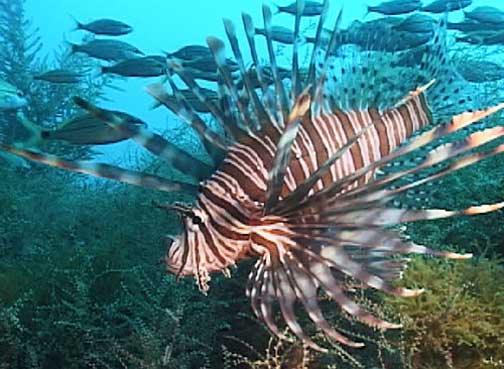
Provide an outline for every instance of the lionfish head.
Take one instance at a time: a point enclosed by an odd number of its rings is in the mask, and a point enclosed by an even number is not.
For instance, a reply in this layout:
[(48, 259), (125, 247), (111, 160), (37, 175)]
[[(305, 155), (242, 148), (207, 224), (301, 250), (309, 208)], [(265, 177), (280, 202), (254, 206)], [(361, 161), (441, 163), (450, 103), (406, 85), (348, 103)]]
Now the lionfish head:
[(167, 251), (164, 259), (164, 263), (168, 272), (174, 274), (178, 277), (190, 276), (194, 276), (199, 289), (205, 294), (209, 289), (210, 273), (221, 271), (227, 276), (229, 276), (229, 272), (227, 268), (235, 265), (236, 261), (242, 258), (245, 253), (238, 251), (244, 249), (239, 247), (224, 249), (222, 245), (215, 240), (216, 232), (209, 215), (206, 209), (196, 206), (190, 208), (183, 205), (174, 205), (169, 208), (178, 212), (182, 217), (182, 231), (177, 237), (170, 239)]
[(202, 244), (200, 235), (205, 231), (207, 218), (201, 209), (195, 208), (190, 208), (183, 205), (177, 205), (169, 207), (173, 210), (177, 211), (182, 217), (183, 230), (180, 235), (173, 239), (170, 239), (164, 262), (168, 272), (174, 274), (179, 277), (195, 275), (200, 290), (204, 291), (208, 290), (209, 273), (218, 270), (216, 266), (204, 251), (205, 245)]

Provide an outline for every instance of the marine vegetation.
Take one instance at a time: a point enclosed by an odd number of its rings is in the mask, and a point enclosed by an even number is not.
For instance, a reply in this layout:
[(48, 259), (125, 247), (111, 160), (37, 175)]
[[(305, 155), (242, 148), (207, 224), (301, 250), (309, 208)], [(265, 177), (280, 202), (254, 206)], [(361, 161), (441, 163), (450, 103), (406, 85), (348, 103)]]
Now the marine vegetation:
[(402, 345), (411, 368), (424, 368), (441, 369), (445, 368), (470, 369), (485, 369), (498, 368), (504, 366), (504, 337), (502, 333), (504, 329), (504, 267), (501, 260), (478, 258), (473, 261), (450, 263), (438, 260), (414, 258), (400, 283), (406, 286), (429, 286), (428, 290), (420, 296), (409, 299), (402, 299), (392, 296), (385, 296), (384, 301), (400, 314), (404, 333)]
[[(43, 173), (20, 182), (15, 172), (2, 170), (0, 223), (0, 367), (5, 368), (140, 368), (216, 368), (220, 353), (218, 332), (227, 330), (231, 322), (212, 318), (245, 302), (234, 300), (223, 289), (210, 299), (199, 299), (199, 293), (186, 282), (177, 283), (174, 278), (160, 274), (156, 263), (163, 238), (156, 230), (161, 225), (166, 232), (176, 232), (174, 217), (158, 218), (161, 212), (143, 211), (151, 208), (151, 202), (162, 200), (141, 190), (137, 191), (105, 183), (77, 184), (66, 175)], [(143, 170), (154, 170), (145, 163), (138, 162)], [(38, 192), (32, 188), (43, 188), (46, 193)], [(143, 237), (138, 234), (140, 228), (146, 233)], [(117, 212), (122, 213), (111, 218), (109, 214)]]

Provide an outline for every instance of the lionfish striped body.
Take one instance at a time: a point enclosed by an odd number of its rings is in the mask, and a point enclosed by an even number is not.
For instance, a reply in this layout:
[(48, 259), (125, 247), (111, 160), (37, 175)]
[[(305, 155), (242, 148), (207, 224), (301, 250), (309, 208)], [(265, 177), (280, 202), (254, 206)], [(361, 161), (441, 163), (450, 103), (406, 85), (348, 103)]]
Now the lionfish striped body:
[[(201, 184), (200, 194), (192, 211), (199, 224), (195, 225), (192, 217), (186, 218), (185, 229), (196, 229), (195, 241), (201, 249), (201, 256), (206, 260), (193, 264), (193, 255), (186, 255), (187, 261), (183, 261), (182, 243), (177, 243), (171, 247), (167, 262), (171, 270), (177, 274), (183, 264), (182, 275), (200, 274), (196, 267), (204, 265), (209, 272), (222, 270), (252, 252), (254, 243), (260, 245), (259, 238), (264, 237), (264, 224), (273, 220), (264, 221), (264, 207), (268, 185), (268, 171), (272, 166), (278, 141), (282, 132), (274, 128), (266, 132), (261, 132), (229, 147), (226, 157), (213, 175)], [(286, 170), (281, 196), (285, 197), (311, 176), (325, 162), (372, 122), (375, 122), (356, 144), (343, 154), (320, 179), (311, 192), (323, 189), (330, 184), (378, 160), (388, 154), (415, 131), (430, 123), (430, 114), (424, 96), (418, 96), (402, 106), (380, 113), (375, 109), (348, 112), (340, 111), (324, 114), (300, 126), (298, 134), (292, 146), (292, 158)], [(373, 178), (372, 172), (346, 189), (352, 188)], [(256, 246), (254, 252), (261, 253), (260, 246)], [(275, 242), (273, 237), (265, 242)], [(282, 218), (278, 218), (277, 223), (282, 222)]]
[[(279, 337), (284, 337), (277, 326), (273, 306), (276, 300), (288, 328), (311, 348), (322, 349), (303, 332), (294, 312), (295, 301), (301, 302), (311, 320), (329, 337), (338, 342), (355, 347), (363, 345), (349, 339), (333, 328), (325, 319), (317, 301), (319, 290), (323, 291), (347, 313), (370, 325), (385, 329), (399, 326), (375, 317), (348, 297), (343, 286), (344, 276), (358, 280), (365, 286), (402, 296), (415, 296), (422, 291), (392, 287), (389, 280), (400, 276), (408, 260), (395, 256), (414, 253), (464, 259), (471, 256), (432, 250), (404, 239), (390, 226), (405, 222), (485, 213), (503, 208), (503, 202), (454, 211), (435, 209), (414, 210), (389, 206), (394, 200), (424, 184), (503, 151), (504, 144), (486, 152), (474, 153), (469, 151), (504, 135), (504, 128), (496, 127), (474, 132), (463, 140), (441, 145), (432, 150), (428, 146), (503, 108), (503, 104), (487, 109), (460, 113), (448, 97), (460, 94), (460, 86), (450, 68), (439, 61), (447, 58), (443, 51), (445, 35), (442, 21), (422, 59), (415, 80), (399, 71), (394, 82), (382, 75), (395, 61), (378, 52), (358, 53), (359, 57), (333, 56), (339, 37), (338, 28), (341, 12), (328, 43), (322, 47), (321, 35), (328, 7), (325, 0), (307, 70), (302, 76), (298, 62), (299, 44), (293, 46), (290, 92), (279, 74), (271, 36), (271, 11), (263, 6), (264, 23), (270, 66), (262, 65), (257, 54), (251, 17), (244, 13), (243, 20), (254, 69), (246, 69), (232, 22), (225, 20), (225, 27), (234, 56), (240, 68), (240, 90), (227, 66), (223, 42), (210, 36), (207, 40), (218, 67), (219, 102), (206, 98), (196, 81), (175, 61), (168, 59), (168, 80), (176, 100), (169, 99), (161, 84), (149, 86), (147, 92), (187, 122), (199, 136), (215, 166), (200, 161), (161, 137), (142, 128), (128, 126), (117, 115), (76, 98), (79, 105), (115, 128), (126, 132), (138, 143), (177, 169), (194, 177), (200, 184), (173, 181), (108, 165), (71, 161), (2, 145), (8, 151), (50, 165), (164, 191), (186, 191), (198, 195), (193, 205), (176, 204), (166, 206), (182, 215), (183, 231), (170, 245), (165, 258), (168, 271), (181, 276), (194, 275), (201, 290), (207, 291), (211, 272), (227, 270), (243, 258), (256, 257), (257, 261), (250, 274), (246, 291), (255, 314)], [(183, 96), (173, 78), (177, 74), (228, 134), (223, 138), (210, 129)], [(377, 177), (378, 170), (417, 152), (415, 165)], [(294, 33), (298, 41), (303, 1), (298, 0)], [(441, 120), (454, 110), (456, 115), (443, 124), (434, 124), (433, 112)], [(378, 43), (388, 41), (377, 37), (369, 40)], [(432, 171), (449, 159), (450, 164)], [(405, 183), (400, 181), (409, 176), (415, 178)]]

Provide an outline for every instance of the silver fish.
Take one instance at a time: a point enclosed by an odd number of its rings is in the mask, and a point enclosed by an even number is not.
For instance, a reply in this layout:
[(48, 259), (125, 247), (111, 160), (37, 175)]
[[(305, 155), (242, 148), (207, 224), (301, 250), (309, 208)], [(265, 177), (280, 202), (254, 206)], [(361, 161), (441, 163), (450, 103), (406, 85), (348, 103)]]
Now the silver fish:
[(166, 73), (166, 61), (162, 62), (159, 60), (165, 57), (146, 56), (144, 57), (129, 59), (119, 62), (111, 66), (105, 66), (101, 68), (102, 73), (107, 74), (114, 74), (126, 77), (155, 77), (163, 75)]
[(460, 74), (466, 81), (476, 83), (492, 82), (499, 81), (504, 79), (504, 66), (491, 61), (485, 60), (466, 60), (458, 66), (457, 69)]
[[(280, 43), (287, 44), (293, 44), (295, 40), (294, 37), (294, 32), (290, 29), (285, 27), (279, 26), (272, 26), (271, 28), (271, 32), (272, 40)], [(255, 31), (256, 34), (265, 36), (266, 34), (266, 29), (256, 28)]]
[(0, 111), (11, 110), (15, 110), (21, 108), (27, 104), (27, 100), (19, 89), (9, 83), (5, 81), (0, 79)]
[(55, 69), (43, 73), (34, 75), (33, 78), (35, 80), (40, 80), (53, 83), (62, 84), (66, 84), (79, 83), (82, 78), (83, 78), (83, 74), (75, 72), (70, 70), (62, 69)]
[(499, 32), (493, 31), (482, 31), (470, 33), (460, 37), (456, 37), (456, 41), (461, 42), (477, 45), (493, 45), (504, 44), (504, 31)]
[(397, 15), (410, 13), (417, 10), (421, 7), (421, 0), (390, 0), (392, 1), (383, 2), (378, 5), (374, 6), (368, 6), (367, 11), (369, 13), (374, 12), (386, 15)]
[(436, 22), (435, 19), (427, 15), (416, 13), (411, 15), (406, 18), (400, 23), (398, 25), (392, 26), (393, 30), (402, 31), (414, 33), (433, 33)]
[[(450, 22), (447, 23), (447, 29), (457, 30), (468, 33), (471, 33), (483, 31), (488, 31), (489, 24), (476, 21), (471, 19), (467, 19), (458, 23)], [(502, 24), (492, 24), (489, 25), (495, 29), (504, 30), (504, 23)]]
[(118, 36), (127, 34), (133, 31), (133, 28), (129, 25), (120, 21), (115, 20), (111, 19), (100, 19), (87, 23), (82, 23), (74, 19), (76, 23), (76, 29), (85, 30), (94, 34), (99, 35)]
[(504, 21), (504, 11), (495, 7), (487, 6), (480, 6), (468, 12), (464, 12), (466, 18), (473, 20), (478, 22), (491, 24), (496, 25), (501, 25)]
[(193, 60), (198, 58), (202, 58), (213, 57), (213, 55), (210, 50), (207, 46), (199, 45), (189, 45), (181, 48), (174, 52), (170, 53), (166, 53), (168, 57), (180, 59), (185, 60)]
[(133, 45), (132, 45), (122, 41), (106, 39), (96, 39), (84, 44), (79, 45), (77, 44), (71, 44), (71, 53), (81, 52), (86, 54), (91, 57), (108, 61), (118, 61), (135, 58), (145, 54)]
[(420, 9), (423, 11), (437, 14), (449, 11), (447, 12), (463, 9), (471, 5), (473, 1), (471, 0), (436, 0)]
[[(78, 145), (102, 145), (119, 142), (131, 138), (122, 131), (110, 126), (90, 113), (84, 113), (68, 120), (61, 124), (57, 128), (49, 130), (42, 128), (29, 120), (21, 114), (18, 114), (18, 118), (23, 125), (32, 135), (31, 139), (24, 143), (24, 146), (29, 147), (36, 146), (45, 141), (63, 141), (69, 144)], [(120, 111), (109, 111), (123, 120), (128, 124), (138, 127), (145, 127), (146, 123), (135, 117)]]
[[(181, 60), (180, 63), (184, 68), (188, 68), (195, 69), (205, 72), (217, 72), (218, 67), (213, 56), (208, 57), (203, 57), (197, 58), (190, 60)], [(239, 68), (238, 64), (234, 61), (228, 58), (227, 57), (226, 63), (231, 72), (236, 72)]]
[[(416, 33), (400, 31), (395, 31), (392, 27), (380, 22), (373, 21), (359, 24), (355, 23), (347, 30), (340, 33), (338, 41), (340, 45), (351, 44), (359, 46), (362, 50), (395, 52), (414, 48), (425, 44), (430, 41), (432, 37), (432, 33)], [(380, 39), (379, 43), (374, 41)]]
[[(399, 25), (405, 21), (400, 18), (396, 17), (383, 17), (366, 22), (362, 22), (357, 20), (352, 22), (346, 31), (353, 32), (366, 33), (366, 34), (387, 32)], [(332, 29), (328, 31), (332, 34)]]
[[(304, 7), (303, 11), (301, 15), (309, 17), (312, 16), (317, 16), (321, 15), (324, 7), (323, 4), (315, 1), (304, 1)], [(294, 15), (298, 14), (297, 13), (297, 4), (298, 3), (294, 2), (286, 6), (277, 6), (277, 13), (286, 13)]]
[[(210, 111), (207, 104), (201, 102), (191, 89), (181, 89), (179, 91), (186, 101), (186, 102), (190, 104), (192, 108), (195, 112), (204, 113), (210, 113)], [(206, 88), (200, 88), (200, 92), (204, 97), (210, 99), (208, 100), (216, 104), (219, 100), (217, 92)], [(178, 102), (176, 97), (165, 92), (161, 96), (164, 103), (176, 105)], [(162, 105), (162, 102), (157, 101), (153, 104), (152, 109), (155, 109)]]

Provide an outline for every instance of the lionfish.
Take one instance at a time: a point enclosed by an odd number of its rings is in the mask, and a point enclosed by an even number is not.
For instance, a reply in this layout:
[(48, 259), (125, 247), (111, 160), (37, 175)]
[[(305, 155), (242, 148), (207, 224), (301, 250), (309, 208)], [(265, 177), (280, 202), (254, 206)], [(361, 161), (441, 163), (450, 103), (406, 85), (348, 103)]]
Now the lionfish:
[[(335, 329), (324, 317), (318, 298), (321, 290), (348, 315), (368, 325), (382, 329), (397, 328), (401, 326), (381, 319), (353, 300), (344, 284), (345, 278), (350, 278), (367, 287), (400, 296), (416, 296), (423, 291), (394, 287), (390, 281), (400, 276), (407, 264), (406, 254), (426, 254), (455, 259), (466, 259), (472, 255), (433, 250), (404, 238), (395, 224), (486, 213), (503, 208), (504, 202), (470, 207), (462, 210), (448, 210), (394, 206), (394, 200), (448, 174), (504, 151), (504, 144), (476, 154), (472, 150), (503, 136), (504, 127), (480, 128), (447, 143), (447, 137), (504, 108), (504, 103), (485, 109), (454, 113), (470, 96), (460, 99), (464, 87), (447, 62), (445, 19), (441, 21), (414, 70), (393, 72), (395, 78), (390, 78), (394, 55), (380, 52), (380, 43), (393, 42), (382, 34), (368, 37), (373, 47), (364, 52), (341, 49), (340, 12), (329, 39), (322, 37), (329, 1), (325, 0), (319, 17), (313, 46), (307, 53), (307, 67), (302, 69), (299, 60), (300, 41), (292, 45), (291, 78), (281, 78), (271, 33), (272, 13), (268, 6), (262, 6), (269, 63), (260, 60), (254, 37), (255, 29), (251, 16), (243, 12), (242, 18), (253, 68), (247, 69), (232, 21), (224, 20), (225, 30), (235, 59), (239, 67), (240, 89), (227, 64), (224, 41), (208, 36), (207, 42), (218, 67), (218, 99), (209, 99), (192, 76), (173, 59), (167, 58), (167, 80), (177, 100), (168, 99), (162, 84), (150, 85), (146, 91), (185, 121), (196, 132), (208, 154), (209, 161), (200, 160), (144, 127), (127, 125), (118, 115), (78, 98), (76, 103), (180, 171), (195, 178), (194, 182), (175, 181), (106, 164), (67, 160), (2, 144), (2, 148), (10, 152), (48, 165), (162, 191), (194, 193), (197, 197), (192, 205), (178, 203), (165, 206), (181, 215), (182, 234), (171, 240), (164, 261), (167, 271), (178, 276), (194, 276), (201, 291), (207, 292), (211, 273), (220, 271), (229, 276), (229, 268), (245, 258), (257, 258), (249, 275), (246, 290), (254, 313), (278, 338), (287, 339), (276, 323), (274, 307), (278, 307), (287, 326), (305, 345), (318, 350), (324, 350), (305, 333), (295, 313), (295, 304), (300, 302), (311, 320), (330, 340), (353, 347), (363, 347)], [(209, 126), (185, 98), (175, 80), (176, 76), (190, 89), (224, 131), (221, 135)], [(295, 40), (299, 40), (303, 0), (298, 0), (294, 28)], [(410, 162), (391, 171), (384, 172), (392, 163)]]

